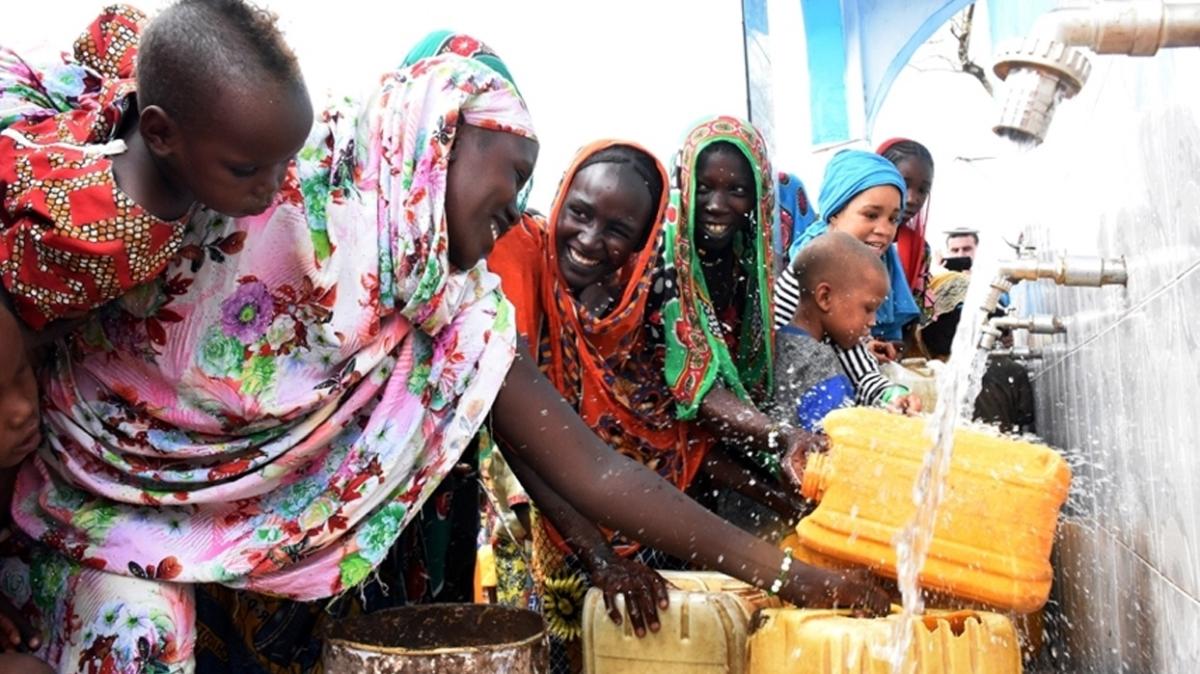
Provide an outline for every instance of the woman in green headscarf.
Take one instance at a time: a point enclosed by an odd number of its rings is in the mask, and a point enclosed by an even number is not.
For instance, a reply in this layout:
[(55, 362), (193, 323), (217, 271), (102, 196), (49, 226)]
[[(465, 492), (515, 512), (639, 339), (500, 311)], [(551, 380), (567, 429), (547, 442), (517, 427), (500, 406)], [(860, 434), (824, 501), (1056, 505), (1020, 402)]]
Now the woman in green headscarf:
[(721, 484), (738, 488), (783, 514), (794, 515), (794, 502), (741, 469), (730, 453), (775, 473), (779, 455), (790, 449), (820, 449), (824, 440), (799, 429), (774, 422), (757, 408), (770, 402), (773, 345), (771, 273), (773, 253), (771, 228), (774, 216), (773, 177), (762, 136), (747, 122), (727, 115), (704, 120), (689, 131), (675, 161), (675, 184), (664, 230), (661, 325), (666, 351), (665, 378), (676, 398), (679, 417), (699, 420), (711, 431), (702, 441), (709, 450), (721, 446), (734, 451), (712, 450), (705, 469)]

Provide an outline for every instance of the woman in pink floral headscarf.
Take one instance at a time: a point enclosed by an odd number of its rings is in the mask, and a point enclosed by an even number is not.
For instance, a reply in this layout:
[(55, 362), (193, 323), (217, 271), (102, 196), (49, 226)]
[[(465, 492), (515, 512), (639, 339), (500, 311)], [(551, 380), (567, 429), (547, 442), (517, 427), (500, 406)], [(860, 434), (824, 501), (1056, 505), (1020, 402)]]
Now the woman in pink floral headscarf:
[[(496, 279), (475, 263), (515, 217), (513, 197), (532, 171), (537, 149), (528, 112), (507, 82), (472, 61), (448, 56), (388, 75), (361, 115), (350, 109), (326, 112), (275, 207), (255, 219), (194, 221), (177, 263), (159, 281), (132, 293), (94, 319), (59, 357), (44, 387), (47, 443), (19, 475), (13, 518), (38, 543), (25, 557), (42, 585), (12, 599), (38, 610), (49, 660), (69, 669), (111, 662), (117, 671), (131, 671), (151, 660), (174, 665), (191, 657), (191, 583), (216, 582), (301, 600), (337, 595), (365, 579), (427, 496), (454, 465), (491, 407), (514, 353), (513, 327)], [(476, 171), (458, 203), (445, 200), (458, 160), (478, 168), (483, 144), (493, 171)]]

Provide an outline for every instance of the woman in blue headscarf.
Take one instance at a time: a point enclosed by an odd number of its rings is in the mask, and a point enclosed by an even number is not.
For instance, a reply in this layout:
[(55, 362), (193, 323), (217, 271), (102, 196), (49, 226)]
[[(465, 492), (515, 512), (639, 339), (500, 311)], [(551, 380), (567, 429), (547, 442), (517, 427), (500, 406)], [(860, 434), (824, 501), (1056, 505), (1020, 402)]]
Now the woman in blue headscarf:
[[(904, 200), (906, 188), (904, 178), (892, 163), (878, 154), (859, 150), (843, 150), (834, 156), (827, 166), (818, 200), (823, 216), (811, 224), (791, 245), (788, 256), (794, 259), (798, 251), (818, 236), (828, 231), (839, 231), (847, 233), (879, 251), (889, 272), (891, 289), (878, 310), (872, 336), (887, 343), (902, 340), (904, 327), (919, 318), (921, 312), (914, 301), (893, 243)], [(857, 403), (865, 405), (888, 405), (904, 411), (919, 411), (919, 403), (904, 387), (892, 383), (879, 373), (878, 363), (865, 344), (848, 351), (837, 349), (842, 364), (855, 385)], [(789, 265), (776, 282), (775, 323), (777, 327), (789, 322), (799, 302), (799, 285), (793, 270)]]

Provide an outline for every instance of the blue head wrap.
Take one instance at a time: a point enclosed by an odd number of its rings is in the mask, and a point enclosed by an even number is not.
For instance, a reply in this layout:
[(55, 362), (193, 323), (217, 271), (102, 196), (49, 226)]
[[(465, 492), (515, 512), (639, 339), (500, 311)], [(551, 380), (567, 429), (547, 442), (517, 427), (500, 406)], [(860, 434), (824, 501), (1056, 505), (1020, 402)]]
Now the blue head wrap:
[(802, 180), (794, 174), (781, 172), (777, 175), (776, 188), (776, 218), (777, 222), (773, 245), (775, 249), (777, 262), (785, 265), (790, 258), (788, 254), (792, 247), (792, 243), (798, 239), (816, 219), (815, 207), (811, 204)]
[[(819, 197), (822, 217), (813, 223), (792, 243), (789, 257), (794, 257), (809, 241), (829, 230), (828, 218), (839, 213), (860, 193), (875, 186), (888, 185), (896, 187), (900, 193), (900, 203), (904, 203), (906, 187), (903, 177), (890, 161), (875, 153), (859, 150), (843, 150), (835, 155), (827, 165)], [(878, 310), (873, 335), (879, 338), (894, 341), (902, 339), (902, 327), (920, 317), (920, 312), (913, 298), (894, 244), (886, 248), (882, 258), (888, 270), (891, 289)]]

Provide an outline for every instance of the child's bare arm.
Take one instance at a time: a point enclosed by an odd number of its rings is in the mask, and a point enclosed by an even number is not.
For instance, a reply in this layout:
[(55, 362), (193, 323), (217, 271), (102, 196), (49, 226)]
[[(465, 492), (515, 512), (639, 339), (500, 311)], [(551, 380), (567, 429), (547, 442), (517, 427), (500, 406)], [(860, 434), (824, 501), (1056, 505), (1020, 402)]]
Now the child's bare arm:
[(743, 465), (729, 455), (721, 445), (711, 449), (702, 466), (717, 484), (734, 490), (758, 502), (775, 511), (787, 521), (793, 523), (799, 520), (809, 509), (802, 498), (779, 485), (771, 477), (759, 474), (755, 471)]

